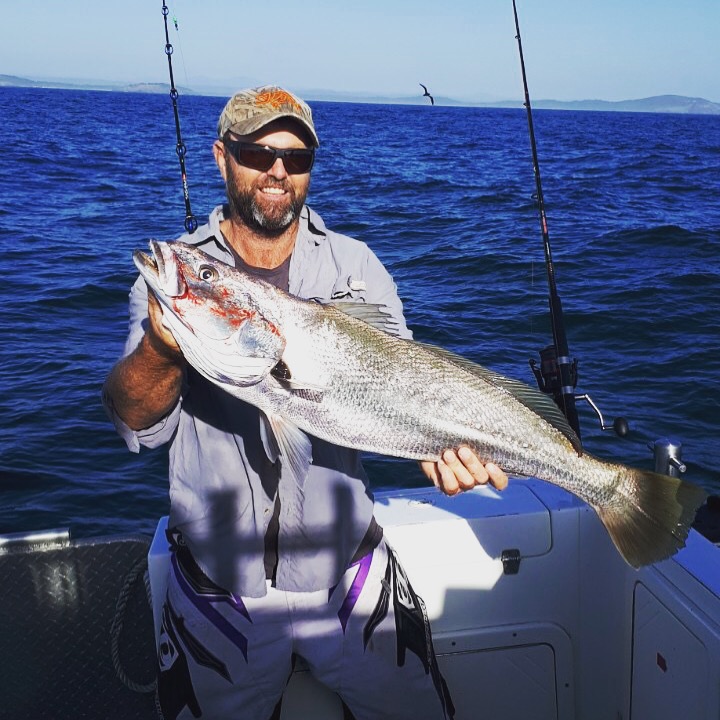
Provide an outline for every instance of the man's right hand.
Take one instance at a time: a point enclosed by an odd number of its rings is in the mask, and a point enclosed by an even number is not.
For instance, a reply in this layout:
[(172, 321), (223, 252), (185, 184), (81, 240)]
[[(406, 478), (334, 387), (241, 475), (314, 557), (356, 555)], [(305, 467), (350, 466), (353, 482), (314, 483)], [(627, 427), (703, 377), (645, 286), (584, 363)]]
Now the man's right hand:
[(160, 303), (153, 294), (148, 294), (148, 323), (144, 336), (135, 350), (117, 362), (110, 372), (104, 384), (103, 392), (116, 413), (133, 431), (150, 427), (170, 412), (179, 400), (186, 363), (178, 344), (170, 331), (163, 323)]
[(175, 338), (163, 321), (163, 313), (161, 304), (153, 293), (149, 291), (148, 296), (148, 315), (149, 323), (146, 332), (146, 337), (152, 348), (159, 354), (171, 361), (181, 361), (183, 358), (180, 348)]

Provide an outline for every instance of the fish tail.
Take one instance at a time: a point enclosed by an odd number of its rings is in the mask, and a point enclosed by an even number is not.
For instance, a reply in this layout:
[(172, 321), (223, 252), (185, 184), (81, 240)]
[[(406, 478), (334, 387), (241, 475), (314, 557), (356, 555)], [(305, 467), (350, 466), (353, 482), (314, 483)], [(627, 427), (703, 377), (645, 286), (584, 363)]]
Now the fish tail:
[(619, 552), (630, 565), (636, 568), (666, 559), (683, 547), (699, 506), (705, 501), (706, 494), (700, 487), (677, 478), (632, 468), (622, 468), (620, 481), (612, 501), (603, 507), (595, 507)]

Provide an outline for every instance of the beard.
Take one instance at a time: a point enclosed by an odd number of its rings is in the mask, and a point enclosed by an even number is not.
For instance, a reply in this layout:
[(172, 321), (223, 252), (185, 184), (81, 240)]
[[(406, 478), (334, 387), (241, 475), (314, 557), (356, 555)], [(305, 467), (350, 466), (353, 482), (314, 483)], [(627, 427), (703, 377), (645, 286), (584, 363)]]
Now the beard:
[(275, 237), (282, 234), (286, 230), (297, 220), (307, 197), (307, 188), (297, 195), (295, 189), (288, 181), (282, 182), (265, 182), (262, 187), (279, 187), (288, 193), (288, 202), (282, 206), (276, 205), (269, 207), (263, 207), (257, 200), (257, 191), (260, 186), (254, 185), (241, 188), (238, 184), (235, 176), (231, 172), (227, 178), (226, 189), (231, 218), (237, 218), (248, 227), (259, 234), (269, 237)]

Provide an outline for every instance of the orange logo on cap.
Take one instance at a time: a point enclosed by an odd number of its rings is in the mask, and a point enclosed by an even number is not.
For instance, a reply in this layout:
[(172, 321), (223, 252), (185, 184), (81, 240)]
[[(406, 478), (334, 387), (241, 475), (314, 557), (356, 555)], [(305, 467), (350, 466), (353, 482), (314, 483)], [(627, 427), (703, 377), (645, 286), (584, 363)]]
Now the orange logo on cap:
[(258, 106), (263, 106), (267, 105), (276, 110), (281, 109), (283, 105), (290, 105), (298, 114), (303, 115), (303, 111), (301, 107), (297, 102), (294, 97), (287, 92), (282, 90), (274, 90), (272, 91), (264, 92), (257, 95), (254, 103)]

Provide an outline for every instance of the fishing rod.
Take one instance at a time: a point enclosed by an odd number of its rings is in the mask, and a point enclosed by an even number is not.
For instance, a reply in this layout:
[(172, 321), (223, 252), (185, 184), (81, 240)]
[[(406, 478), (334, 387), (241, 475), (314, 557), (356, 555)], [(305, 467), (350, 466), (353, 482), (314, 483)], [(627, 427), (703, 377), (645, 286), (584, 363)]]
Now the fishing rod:
[[(163, 0), (162, 11), (164, 22), (166, 39), (165, 50), (168, 62), (171, 89), (170, 94), (172, 100), (177, 137), (176, 150), (180, 165), (185, 208), (185, 216), (184, 227), (188, 233), (193, 234), (199, 225), (191, 210), (189, 191), (185, 166), (186, 147), (182, 139), (177, 101), (179, 94), (175, 86), (172, 64), (173, 47), (169, 40), (168, 21), (169, 10), (164, 0)], [(176, 29), (178, 23), (175, 21)]]
[(575, 389), (577, 382), (577, 360), (570, 358), (563, 317), (562, 304), (557, 291), (541, 179), (522, 45), (516, 1), (512, 1), (524, 91), (524, 106), (526, 110), (536, 188), (534, 198), (537, 202), (547, 271), (549, 291), (549, 305), (553, 340), (553, 344), (540, 351), (541, 362), (539, 369), (534, 359), (530, 360), (530, 366), (542, 391), (553, 396), (556, 403), (564, 413), (571, 427), (580, 436), (579, 420), (577, 415)]
[(570, 358), (563, 316), (562, 305), (556, 286), (538, 157), (519, 24), (516, 1), (512, 1), (524, 91), (524, 105), (526, 109), (536, 188), (536, 192), (533, 197), (537, 202), (544, 248), (549, 290), (549, 306), (553, 339), (553, 343), (540, 351), (540, 368), (534, 358), (529, 361), (539, 387), (545, 393), (552, 394), (555, 401), (565, 415), (571, 427), (580, 438), (579, 420), (575, 400), (585, 400), (598, 418), (602, 430), (614, 430), (618, 436), (625, 437), (629, 431), (628, 421), (622, 417), (616, 417), (612, 424), (607, 424), (599, 408), (588, 394), (575, 394), (578, 376), (577, 368), (578, 360)]

